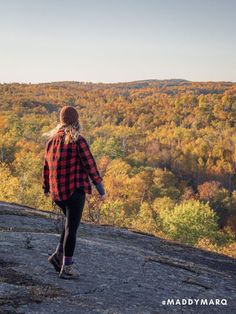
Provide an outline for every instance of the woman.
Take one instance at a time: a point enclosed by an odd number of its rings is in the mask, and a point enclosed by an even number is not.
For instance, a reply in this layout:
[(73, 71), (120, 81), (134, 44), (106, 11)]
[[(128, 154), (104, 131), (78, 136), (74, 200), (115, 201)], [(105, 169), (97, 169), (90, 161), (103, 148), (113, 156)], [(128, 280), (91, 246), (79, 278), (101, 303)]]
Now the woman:
[(59, 273), (59, 277), (64, 278), (75, 278), (79, 277), (79, 272), (75, 270), (74, 266), (73, 255), (75, 248), (77, 230), (79, 226), (85, 202), (85, 193), (92, 194), (91, 184), (88, 178), (90, 178), (100, 194), (102, 201), (105, 197), (105, 193), (101, 177), (94, 158), (91, 152), (88, 144), (86, 140), (80, 133), (80, 126), (78, 113), (74, 107), (70, 106), (64, 106), (60, 112), (60, 124), (49, 133), (43, 133), (50, 137), (46, 143), (43, 171), (42, 172), (43, 188), (45, 196), (51, 196), (52, 200), (60, 207), (66, 217), (65, 226), (60, 238), (60, 241), (55, 252), (47, 259)]

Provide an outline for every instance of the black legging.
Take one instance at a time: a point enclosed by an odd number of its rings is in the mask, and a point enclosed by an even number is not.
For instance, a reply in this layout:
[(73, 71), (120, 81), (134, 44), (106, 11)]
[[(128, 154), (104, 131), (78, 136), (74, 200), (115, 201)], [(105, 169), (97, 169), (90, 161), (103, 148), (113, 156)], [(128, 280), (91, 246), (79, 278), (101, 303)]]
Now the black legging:
[(76, 190), (68, 200), (62, 201), (55, 201), (55, 202), (61, 209), (66, 217), (65, 227), (64, 228), (61, 235), (60, 242), (63, 246), (64, 250), (64, 255), (67, 256), (72, 257), (74, 252), (76, 241), (76, 236), (77, 230), (79, 226), (85, 202), (85, 193), (84, 191), (80, 189), (76, 189)]

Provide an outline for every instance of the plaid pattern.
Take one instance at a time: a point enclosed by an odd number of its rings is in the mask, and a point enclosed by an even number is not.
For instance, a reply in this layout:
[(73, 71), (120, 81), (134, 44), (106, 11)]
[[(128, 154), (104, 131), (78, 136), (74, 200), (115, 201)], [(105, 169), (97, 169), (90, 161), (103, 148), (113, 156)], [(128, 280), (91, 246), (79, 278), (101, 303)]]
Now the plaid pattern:
[(66, 200), (72, 195), (75, 189), (81, 187), (87, 194), (92, 194), (90, 178), (95, 186), (103, 180), (99, 172), (94, 158), (90, 150), (90, 148), (85, 138), (81, 134), (75, 143), (64, 144), (64, 130), (59, 130), (55, 136), (47, 141), (45, 149), (45, 154), (42, 175), (43, 184), (42, 187), (45, 193), (49, 192), (54, 201)]

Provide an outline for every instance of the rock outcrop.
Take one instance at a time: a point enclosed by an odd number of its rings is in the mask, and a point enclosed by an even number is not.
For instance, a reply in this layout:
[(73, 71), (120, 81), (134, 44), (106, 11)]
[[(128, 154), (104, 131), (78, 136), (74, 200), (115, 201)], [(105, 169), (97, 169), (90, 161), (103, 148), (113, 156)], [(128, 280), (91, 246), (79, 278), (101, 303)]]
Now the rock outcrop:
[[(62, 222), (57, 215), (9, 203), (0, 202), (0, 313), (106, 313), (112, 314), (197, 313), (236, 313), (236, 260), (228, 257), (201, 250), (188, 246), (120, 228), (93, 224), (82, 222), (79, 227), (75, 255), (75, 263), (81, 274), (80, 280), (61, 280), (47, 260), (48, 255), (54, 251), (59, 239), (59, 233), (62, 226)], [(208, 305), (190, 304), (193, 299), (202, 299), (214, 304)], [(173, 300), (176, 305), (167, 305), (168, 298)], [(220, 305), (216, 305), (216, 299), (220, 299)], [(183, 305), (186, 301), (190, 305)]]

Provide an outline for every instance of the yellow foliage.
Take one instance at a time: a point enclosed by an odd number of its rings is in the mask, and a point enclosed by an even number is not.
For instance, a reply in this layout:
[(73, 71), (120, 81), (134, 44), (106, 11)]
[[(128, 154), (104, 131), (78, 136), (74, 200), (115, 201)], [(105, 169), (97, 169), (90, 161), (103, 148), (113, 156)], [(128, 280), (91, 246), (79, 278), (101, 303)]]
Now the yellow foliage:
[(17, 202), (18, 200), (19, 182), (18, 178), (12, 176), (10, 169), (7, 164), (6, 164), (2, 162), (0, 164), (0, 200), (10, 202)]

